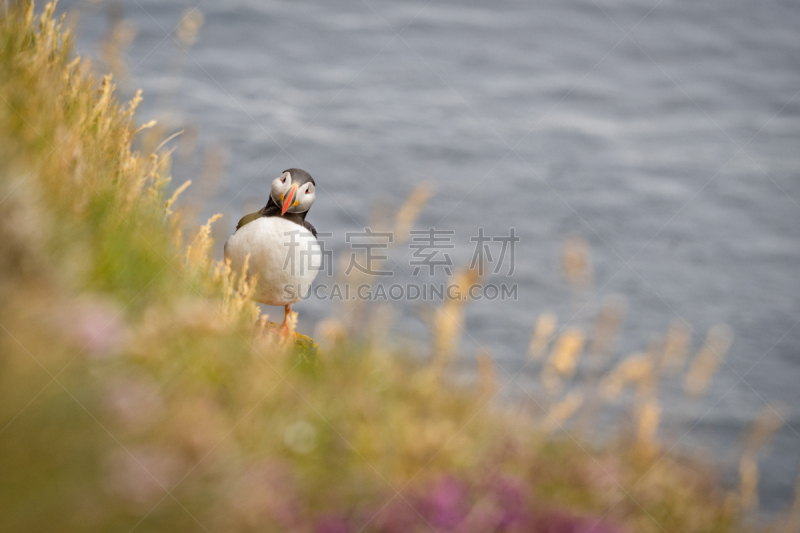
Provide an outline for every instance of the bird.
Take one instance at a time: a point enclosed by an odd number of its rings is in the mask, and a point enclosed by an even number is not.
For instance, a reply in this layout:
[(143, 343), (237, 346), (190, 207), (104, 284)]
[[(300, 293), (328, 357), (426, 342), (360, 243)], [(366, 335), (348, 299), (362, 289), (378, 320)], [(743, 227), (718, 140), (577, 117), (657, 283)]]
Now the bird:
[(246, 258), (248, 262), (247, 276), (258, 275), (253, 298), (258, 302), (274, 306), (283, 306), (285, 310), (284, 320), (281, 326), (281, 333), (286, 336), (289, 332), (288, 324), (293, 304), (307, 296), (312, 283), (321, 267), (321, 248), (317, 238), (317, 230), (305, 219), (315, 199), (316, 183), (309, 173), (299, 168), (289, 168), (272, 181), (269, 198), (266, 205), (258, 211), (248, 214), (239, 220), (234, 232), (224, 244), (224, 257), (234, 272), (242, 272)]

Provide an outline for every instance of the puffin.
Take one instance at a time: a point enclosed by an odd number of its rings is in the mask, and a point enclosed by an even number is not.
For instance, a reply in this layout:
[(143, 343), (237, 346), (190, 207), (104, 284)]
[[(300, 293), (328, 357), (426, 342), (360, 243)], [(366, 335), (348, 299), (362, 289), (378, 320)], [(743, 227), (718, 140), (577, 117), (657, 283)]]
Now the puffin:
[(306, 297), (313, 281), (321, 267), (321, 248), (317, 238), (317, 230), (305, 219), (315, 199), (315, 181), (308, 172), (297, 168), (290, 168), (272, 181), (269, 198), (264, 208), (242, 217), (224, 247), (224, 256), (234, 272), (241, 272), (249, 255), (247, 276), (257, 275), (257, 285), (254, 292), (254, 301), (273, 306), (284, 306), (285, 316), (280, 331), (285, 336), (289, 331), (288, 322), (293, 304)]

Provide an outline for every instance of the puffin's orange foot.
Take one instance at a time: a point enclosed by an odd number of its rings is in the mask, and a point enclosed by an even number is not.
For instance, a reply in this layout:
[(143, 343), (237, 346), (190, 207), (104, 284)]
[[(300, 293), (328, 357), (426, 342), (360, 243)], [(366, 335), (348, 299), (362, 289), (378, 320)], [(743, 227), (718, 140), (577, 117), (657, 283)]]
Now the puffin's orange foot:
[(296, 336), (296, 332), (290, 329), (288, 324), (285, 322), (281, 325), (279, 333), (281, 337), (286, 338), (290, 336)]
[(293, 331), (289, 326), (291, 314), (291, 305), (287, 305), (285, 308), (285, 317), (283, 322), (281, 326), (280, 333), (281, 337), (285, 339), (289, 337), (291, 332), (293, 333), (292, 337), (296, 337), (296, 332)]

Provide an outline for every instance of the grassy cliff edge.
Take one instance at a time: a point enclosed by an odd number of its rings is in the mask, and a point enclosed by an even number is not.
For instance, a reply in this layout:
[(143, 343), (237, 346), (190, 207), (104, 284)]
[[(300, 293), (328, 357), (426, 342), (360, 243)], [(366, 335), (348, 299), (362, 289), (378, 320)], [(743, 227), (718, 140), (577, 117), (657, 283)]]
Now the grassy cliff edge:
[(659, 451), (622, 443), (600, 450), (571, 437), (547, 432), (533, 416), (490, 402), (490, 388), (452, 385), (437, 365), (420, 365), (402, 354), (389, 354), (366, 343), (339, 342), (317, 357), (302, 353), (269, 335), (253, 335), (260, 309), (247, 298), (251, 287), (211, 258), (210, 223), (185, 237), (173, 197), (166, 197), (171, 152), (162, 146), (147, 155), (132, 148), (140, 131), (133, 118), (140, 96), (125, 104), (117, 102), (111, 77), (97, 78), (84, 59), (73, 56), (72, 37), (49, 5), (36, 17), (32, 3), (14, 1), (0, 16), (0, 300), (0, 529), (11, 531), (304, 531), (332, 532), (390, 531), (681, 532), (739, 532), (737, 504), (714, 485), (708, 472)]

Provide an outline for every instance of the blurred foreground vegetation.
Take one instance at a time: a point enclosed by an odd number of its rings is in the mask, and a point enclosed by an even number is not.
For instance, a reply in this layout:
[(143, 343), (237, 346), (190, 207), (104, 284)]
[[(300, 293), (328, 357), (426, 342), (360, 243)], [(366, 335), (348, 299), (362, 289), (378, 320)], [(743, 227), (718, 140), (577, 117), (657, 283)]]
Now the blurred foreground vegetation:
[[(97, 78), (85, 61), (73, 56), (70, 33), (52, 18), (52, 4), (38, 17), (29, 3), (13, 3), (0, 17), (0, 455), (0, 531), (279, 531), (328, 533), (417, 531), (582, 533), (594, 532), (739, 532), (741, 497), (717, 489), (709, 469), (664, 454), (654, 439), (660, 410), (647, 396), (647, 379), (639, 379), (638, 433), (599, 450), (554, 430), (581, 404), (569, 395), (537, 417), (493, 402), (492, 363), (483, 357), (476, 386), (456, 386), (447, 377), (448, 352), (461, 304), (447, 302), (431, 322), (436, 340), (430, 365), (401, 353), (390, 353), (370, 336), (352, 342), (331, 323), (325, 350), (298, 349), (263, 331), (259, 308), (247, 299), (250, 287), (210, 257), (210, 224), (184, 236), (175, 196), (167, 197), (170, 152), (162, 147), (143, 154), (131, 148), (140, 132), (132, 116), (139, 100), (118, 104), (110, 77)], [(574, 331), (557, 339), (541, 376), (547, 388), (559, 391), (585, 341)], [(602, 382), (610, 395), (644, 371), (635, 360)], [(548, 348), (555, 326), (543, 317), (531, 348), (536, 354)]]

